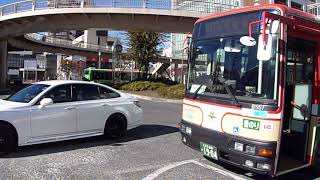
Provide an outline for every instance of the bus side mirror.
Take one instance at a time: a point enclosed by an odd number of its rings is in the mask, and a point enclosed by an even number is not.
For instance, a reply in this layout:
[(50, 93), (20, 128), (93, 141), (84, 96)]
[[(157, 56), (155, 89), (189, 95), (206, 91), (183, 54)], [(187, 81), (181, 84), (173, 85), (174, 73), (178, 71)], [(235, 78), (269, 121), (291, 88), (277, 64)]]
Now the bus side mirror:
[(278, 33), (280, 25), (280, 21), (278, 20), (273, 20), (271, 24), (271, 26), (270, 31), (271, 29), (271, 34), (275, 34)]
[(272, 35), (270, 34), (266, 34), (266, 42), (263, 42), (263, 34), (260, 34), (259, 37), (258, 44), (257, 55), (257, 59), (261, 61), (269, 61), (271, 59), (272, 55)]

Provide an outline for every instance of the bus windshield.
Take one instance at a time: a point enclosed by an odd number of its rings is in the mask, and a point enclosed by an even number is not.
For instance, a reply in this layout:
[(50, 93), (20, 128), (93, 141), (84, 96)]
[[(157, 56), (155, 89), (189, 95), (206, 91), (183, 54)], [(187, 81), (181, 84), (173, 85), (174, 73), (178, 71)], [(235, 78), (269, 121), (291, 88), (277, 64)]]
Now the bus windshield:
[[(225, 17), (215, 20), (219, 22), (222, 18), (224, 23), (223, 28), (210, 29), (210, 32), (207, 30), (209, 26), (217, 25), (216, 22), (202, 22), (198, 24), (194, 33), (197, 36), (193, 38), (193, 42), (190, 62), (188, 83), (187, 92), (195, 97), (211, 97), (228, 99), (232, 100), (232, 96), (236, 98), (238, 102), (243, 101), (258, 102), (268, 104), (276, 104), (277, 92), (278, 61), (276, 57), (277, 41), (277, 35), (273, 35), (272, 53), (270, 61), (258, 61), (257, 54), (258, 45), (250, 46), (245, 46), (240, 43), (240, 38), (248, 33), (248, 25), (250, 21), (259, 19), (259, 12), (245, 14), (246, 18), (244, 23), (241, 17), (235, 21), (241, 21), (245, 25), (239, 26), (235, 31), (232, 27), (235, 20), (232, 16)], [(256, 29), (253, 33), (253, 38), (258, 41), (259, 31)], [(229, 86), (232, 91), (232, 95), (229, 90)]]

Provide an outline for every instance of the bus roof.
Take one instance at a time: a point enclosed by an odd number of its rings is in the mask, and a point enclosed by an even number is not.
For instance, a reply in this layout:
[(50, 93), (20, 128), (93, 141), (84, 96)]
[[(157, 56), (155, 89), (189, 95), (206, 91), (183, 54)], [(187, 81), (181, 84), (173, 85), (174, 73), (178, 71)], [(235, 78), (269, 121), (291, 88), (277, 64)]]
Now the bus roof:
[(300, 17), (309, 19), (314, 21), (316, 20), (316, 16), (312, 14), (293, 8), (289, 7), (285, 5), (279, 4), (263, 4), (265, 5), (248, 6), (240, 8), (230, 10), (218, 13), (210, 14), (212, 15), (205, 16), (199, 19), (195, 22), (195, 24), (208, 20), (224, 16), (236, 14), (246, 12), (259, 10), (270, 9), (277, 9), (281, 11), (285, 14), (289, 14), (298, 16)]

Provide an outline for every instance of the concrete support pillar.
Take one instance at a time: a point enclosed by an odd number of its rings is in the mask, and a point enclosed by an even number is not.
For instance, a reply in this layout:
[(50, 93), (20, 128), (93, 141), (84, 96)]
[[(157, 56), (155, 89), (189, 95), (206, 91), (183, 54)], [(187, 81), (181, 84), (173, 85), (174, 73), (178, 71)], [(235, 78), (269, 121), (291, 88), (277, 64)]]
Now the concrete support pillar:
[(83, 8), (85, 7), (85, 0), (81, 0), (80, 7)]
[(36, 8), (36, 1), (34, 0), (32, 2), (32, 10), (33, 12)]
[(6, 88), (7, 80), (7, 41), (0, 41), (0, 89), (2, 88)]
[(177, 4), (178, 4), (177, 0), (172, 0), (171, 3), (171, 8), (172, 10), (177, 9)]
[(147, 0), (143, 0), (143, 8), (147, 8)]
[(178, 82), (179, 80), (179, 76), (178, 67), (178, 63), (174, 63), (174, 80)]

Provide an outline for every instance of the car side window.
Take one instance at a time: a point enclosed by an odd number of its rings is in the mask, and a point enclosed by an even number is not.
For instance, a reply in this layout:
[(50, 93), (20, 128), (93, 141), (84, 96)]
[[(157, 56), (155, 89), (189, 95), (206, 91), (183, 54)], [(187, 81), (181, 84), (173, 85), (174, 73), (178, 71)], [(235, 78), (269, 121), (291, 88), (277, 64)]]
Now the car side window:
[(120, 93), (119, 95), (118, 93), (113, 91), (110, 89), (103, 87), (99, 86), (99, 91), (101, 100), (102, 99), (107, 99), (120, 97)]
[(71, 102), (71, 92), (70, 85), (61, 85), (57, 87), (55, 87), (43, 96), (43, 98), (50, 98), (52, 99), (54, 103), (60, 103)]
[(80, 101), (95, 100), (100, 99), (99, 93), (98, 86), (85, 84), (77, 84), (72, 86), (74, 86), (73, 90), (74, 92), (74, 98), (76, 101)]

